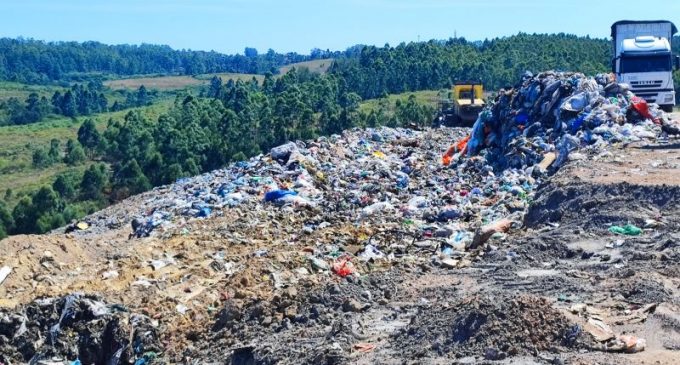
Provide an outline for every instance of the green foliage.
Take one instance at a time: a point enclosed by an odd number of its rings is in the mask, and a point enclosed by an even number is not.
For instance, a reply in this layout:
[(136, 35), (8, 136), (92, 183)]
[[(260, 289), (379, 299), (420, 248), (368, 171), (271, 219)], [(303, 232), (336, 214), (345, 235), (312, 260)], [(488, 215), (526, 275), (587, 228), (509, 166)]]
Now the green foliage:
[(48, 212), (55, 211), (63, 209), (63, 202), (58, 194), (49, 186), (45, 186), (40, 189), (37, 192), (32, 198), (32, 204), (35, 209), (40, 212)]
[(399, 93), (418, 90), (448, 88), (454, 81), (475, 80), (482, 81), (487, 89), (491, 90), (514, 84), (524, 71), (529, 70), (535, 72), (550, 70), (580, 71), (589, 74), (608, 71), (611, 54), (611, 44), (608, 40), (562, 34), (549, 35), (520, 33), (514, 36), (478, 42), (469, 42), (463, 38), (415, 43), (403, 43), (395, 47), (386, 46), (381, 48), (373, 46), (362, 47), (358, 57), (338, 59), (331, 68), (330, 72), (344, 79), (349, 89), (356, 92), (363, 98), (377, 98), (386, 93)]
[(134, 93), (123, 90), (118, 92), (126, 96), (126, 102), (116, 101), (112, 107), (108, 108), (108, 100), (102, 91), (104, 86), (99, 79), (89, 82), (87, 86), (80, 84), (75, 84), (63, 93), (59, 90), (55, 91), (50, 102), (44, 96), (39, 98), (36, 93), (31, 93), (23, 104), (14, 96), (0, 103), (0, 125), (20, 125), (38, 122), (51, 115), (61, 115), (72, 118), (110, 111), (117, 111), (129, 108), (147, 106), (160, 96), (156, 90), (149, 92), (143, 85)]
[(101, 83), (90, 82), (88, 87), (79, 84), (75, 84), (63, 94), (60, 90), (55, 91), (50, 102), (44, 96), (40, 97), (35, 93), (29, 94), (23, 105), (17, 98), (10, 98), (5, 102), (0, 104), (0, 125), (17, 125), (34, 123), (42, 120), (50, 114), (58, 114), (72, 118), (78, 116), (90, 115), (96, 113), (106, 112), (108, 109), (108, 101), (101, 91)]
[(52, 187), (63, 199), (68, 201), (73, 199), (76, 197), (77, 189), (78, 184), (81, 180), (80, 174), (76, 171), (69, 171), (64, 173), (59, 174), (52, 185)]
[(238, 152), (232, 156), (232, 160), (235, 161), (243, 161), (247, 160), (247, 156), (242, 152)]
[[(52, 187), (44, 186), (29, 196), (24, 196), (16, 205), (11, 214), (4, 204), (0, 201), (0, 239), (3, 233), (19, 234), (38, 233), (44, 233), (64, 225), (68, 222), (82, 217), (95, 211), (103, 206), (102, 202), (90, 201), (83, 201), (66, 204), (66, 200), (70, 200), (76, 197), (75, 184), (80, 174), (74, 170), (58, 176)], [(93, 165), (92, 170), (98, 177), (102, 172), (102, 168)]]
[(45, 233), (51, 230), (65, 225), (65, 220), (61, 212), (51, 212), (40, 215), (35, 224), (35, 231), (40, 234)]
[(77, 143), (76, 144), (74, 140), (70, 139), (67, 141), (66, 152), (64, 159), (64, 163), (69, 164), (67, 165), (74, 166), (83, 163), (86, 159), (85, 153), (81, 145)]
[[(110, 184), (107, 164), (94, 164), (88, 167), (81, 176), (76, 170), (58, 175), (50, 187), (44, 187), (30, 197), (26, 197), (17, 204), (13, 212), (16, 233), (45, 232), (74, 219), (81, 217), (90, 210), (147, 190), (152, 187), (223, 166), (229, 162), (242, 160), (290, 140), (302, 139), (341, 132), (345, 129), (368, 124), (376, 126), (386, 124), (398, 126), (430, 120), (432, 110), (412, 96), (392, 102), (380, 102), (370, 115), (360, 110), (361, 98), (358, 93), (348, 90), (343, 80), (333, 75), (311, 74), (294, 70), (277, 79), (267, 77), (261, 86), (255, 81), (228, 82), (217, 92), (218, 98), (199, 98), (188, 95), (178, 96), (170, 110), (153, 121), (138, 110), (129, 111), (122, 120), (111, 119), (103, 133), (99, 134), (93, 120), (86, 120), (78, 130), (78, 142), (67, 140), (64, 161), (69, 164), (76, 164), (84, 160), (82, 144), (92, 151), (99, 150), (105, 161), (113, 167)], [(50, 146), (50, 154), (41, 149), (36, 162), (51, 161), (60, 154), (60, 145), (56, 139)]]
[(5, 102), (0, 104), (0, 111), (4, 111), (4, 118), (0, 118), (0, 125), (17, 125), (34, 123), (40, 120), (52, 112), (52, 108), (49, 102), (45, 97), (40, 97), (36, 92), (31, 92), (23, 104), (15, 97), (11, 97)]
[(13, 219), (15, 223), (15, 230), (11, 233), (31, 233), (35, 231), (35, 222), (38, 218), (36, 213), (33, 209), (31, 197), (25, 195), (17, 204), (14, 208), (12, 213)]
[(221, 78), (217, 76), (213, 76), (211, 80), (210, 81), (210, 85), (207, 93), (207, 97), (215, 98), (219, 98), (221, 93), (222, 87), (223, 82)]
[(80, 127), (77, 134), (79, 143), (86, 149), (91, 153), (93, 152), (100, 142), (101, 136), (96, 127), (95, 121), (91, 119), (87, 119)]
[(406, 103), (401, 103), (398, 99), (395, 103), (396, 108), (395, 115), (396, 120), (393, 124), (399, 125), (411, 123), (422, 126), (431, 120), (434, 113), (434, 107), (427, 105), (422, 105), (417, 102), (415, 95), (410, 95)]
[(60, 226), (64, 224), (63, 218), (61, 214), (64, 208), (64, 202), (57, 193), (48, 186), (44, 186), (37, 191), (31, 198), (27, 196), (21, 199), (14, 209), (12, 214), (15, 225), (15, 230), (11, 233), (35, 233), (33, 232), (43, 233)]
[(107, 45), (96, 42), (46, 42), (27, 39), (18, 39), (0, 38), (0, 54), (4, 59), (12, 62), (0, 62), (0, 79), (29, 83), (43, 84), (53, 81), (79, 81), (94, 73), (102, 73), (120, 75), (169, 74), (180, 74), (189, 75), (225, 72), (250, 73), (262, 73), (286, 64), (307, 61), (314, 57), (325, 58), (334, 56), (329, 52), (317, 52), (312, 57), (293, 53), (280, 54), (271, 50), (261, 55), (249, 48), (248, 55), (227, 55), (214, 52), (175, 50), (167, 46), (145, 44), (141, 45)]
[(137, 91), (136, 100), (135, 106), (141, 106), (148, 105), (150, 102), (150, 97), (145, 86), (141, 85)]
[(119, 168), (115, 169), (114, 174), (113, 192), (112, 197), (116, 200), (120, 200), (132, 195), (140, 193), (150, 189), (151, 185), (148, 179), (144, 174), (138, 163), (134, 158)]
[(176, 163), (172, 163), (174, 164), (169, 165), (166, 170), (163, 176), (164, 180), (168, 182), (173, 182), (183, 177), (187, 176), (182, 171), (180, 164)]
[(103, 207), (102, 203), (93, 201), (81, 201), (67, 205), (62, 213), (65, 224), (66, 223), (78, 220), (87, 215), (92, 214), (99, 210)]
[(100, 91), (100, 86), (90, 83), (88, 87), (81, 84), (74, 84), (62, 97), (61, 93), (57, 92), (53, 95), (51, 102), (57, 113), (68, 117), (83, 116), (90, 115), (95, 113), (106, 112), (108, 109), (108, 102), (105, 96)]
[(60, 141), (57, 139), (52, 138), (50, 142), (50, 147), (48, 152), (48, 156), (52, 164), (53, 163), (54, 163), (61, 160), (61, 154)]
[(45, 168), (51, 166), (53, 161), (43, 147), (39, 147), (34, 150), (32, 155), (32, 159), (33, 167), (38, 168)]
[(8, 235), (6, 234), (10, 232), (14, 229), (14, 220), (9, 210), (3, 202), (0, 202), (0, 240)]
[(108, 183), (108, 173), (105, 165), (101, 164), (92, 164), (84, 173), (80, 185), (80, 190), (81, 200), (89, 200), (100, 201), (104, 199), (103, 191)]
[[(218, 91), (212, 90), (212, 98), (199, 98), (192, 96), (178, 96), (169, 112), (161, 116), (154, 123), (135, 111), (129, 112), (122, 121), (112, 119), (101, 137), (101, 154), (114, 168), (111, 199), (116, 200), (147, 190), (152, 185), (169, 183), (185, 176), (190, 176), (221, 167), (230, 162), (242, 160), (290, 140), (314, 138), (319, 135), (339, 133), (348, 128), (370, 124), (376, 126), (386, 124), (401, 126), (412, 123), (423, 124), (431, 120), (434, 109), (424, 105), (412, 97), (388, 110), (380, 110), (371, 116), (360, 111), (361, 98), (358, 93), (347, 90), (344, 80), (332, 75), (314, 74), (292, 70), (276, 80), (267, 74), (261, 86), (256, 82), (230, 81)], [(94, 200), (93, 192), (87, 197)]]

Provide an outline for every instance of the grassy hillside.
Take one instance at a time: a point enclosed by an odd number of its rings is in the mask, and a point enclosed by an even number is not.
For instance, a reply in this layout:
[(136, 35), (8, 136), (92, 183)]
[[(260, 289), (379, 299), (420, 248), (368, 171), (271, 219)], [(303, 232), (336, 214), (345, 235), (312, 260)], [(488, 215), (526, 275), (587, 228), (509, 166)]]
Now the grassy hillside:
[(308, 61), (303, 62), (295, 63), (289, 65), (283, 66), (279, 68), (280, 74), (284, 74), (294, 67), (299, 69), (300, 68), (305, 68), (309, 69), (312, 73), (320, 73), (322, 74), (327, 72), (333, 61), (333, 59), (320, 59), (316, 60)]
[[(6, 189), (12, 189), (14, 193), (14, 198), (7, 202), (11, 205), (15, 204), (19, 192), (30, 192), (45, 184), (51, 184), (57, 174), (73, 168), (63, 163), (57, 163), (47, 168), (33, 168), (32, 163), (32, 155), (34, 150), (39, 147), (47, 148), (53, 138), (61, 141), (62, 149), (66, 144), (67, 139), (77, 139), (77, 130), (85, 119), (91, 118), (95, 120), (99, 129), (104, 130), (109, 119), (122, 119), (129, 110), (116, 112), (104, 113), (88, 117), (70, 118), (54, 118), (38, 123), (26, 125), (0, 127), (0, 194), (4, 194)], [(155, 120), (170, 107), (173, 99), (165, 99), (151, 106), (141, 108), (150, 120)], [(85, 169), (87, 164), (76, 167), (80, 169)]]
[[(431, 90), (424, 90), (426, 91), (408, 92), (399, 94), (389, 95), (387, 97), (388, 105), (394, 105), (398, 99), (403, 103), (407, 102), (408, 98), (412, 95), (414, 95), (418, 104), (420, 104), (436, 106), (438, 98), (439, 91)], [(360, 111), (367, 113), (378, 109), (381, 104), (385, 102), (385, 99), (371, 99), (360, 102)]]
[(197, 79), (203, 81), (204, 84), (208, 83), (213, 76), (217, 76), (221, 78), (224, 84), (230, 80), (237, 81), (239, 80), (246, 81), (250, 81), (254, 76), (260, 83), (264, 79), (264, 75), (250, 74), (228, 73), (219, 73), (215, 74), (208, 74), (198, 75), (194, 77)]
[(57, 90), (63, 90), (64, 88), (56, 86), (34, 85), (30, 85), (13, 82), (4, 82), (0, 82), (0, 101), (15, 97), (22, 101), (26, 99), (31, 93), (36, 93), (40, 96), (44, 96), (49, 99)]
[[(193, 76), (174, 76), (152, 75), (140, 77), (135, 77), (105, 81), (104, 85), (114, 90), (123, 90), (121, 89), (135, 90), (143, 85), (149, 89), (155, 89), (161, 91), (172, 91), (197, 88), (209, 84), (210, 79), (214, 76), (221, 77), (224, 83), (233, 80), (250, 81), (254, 76), (260, 82), (264, 79), (264, 75), (232, 73), (218, 73), (216, 74), (204, 74)], [(317, 60), (295, 63), (285, 66), (279, 68), (280, 74), (285, 74), (293, 68), (306, 68), (315, 73), (326, 73), (334, 59), (320, 59)]]
[(191, 76), (163, 76), (151, 77), (143, 77), (120, 79), (105, 81), (104, 85), (114, 90), (126, 89), (133, 90), (137, 89), (143, 85), (148, 89), (169, 90), (174, 90), (183, 89), (187, 87), (205, 84), (205, 81), (199, 80)]
[(246, 81), (250, 80), (254, 77), (261, 81), (264, 77), (261, 75), (229, 73), (220, 73), (216, 74), (206, 74), (194, 76), (150, 76), (120, 79), (105, 81), (104, 85), (114, 90), (119, 90), (123, 89), (134, 90), (138, 89), (142, 85), (149, 89), (156, 89), (160, 91), (173, 91), (202, 86), (209, 84), (210, 79), (214, 76), (220, 76), (225, 83), (229, 80), (241, 80)]

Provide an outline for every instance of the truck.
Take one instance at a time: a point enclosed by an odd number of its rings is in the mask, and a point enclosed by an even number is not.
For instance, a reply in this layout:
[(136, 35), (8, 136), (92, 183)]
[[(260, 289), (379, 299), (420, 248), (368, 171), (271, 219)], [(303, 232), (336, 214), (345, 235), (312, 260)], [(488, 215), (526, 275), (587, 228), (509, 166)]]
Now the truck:
[(622, 20), (614, 23), (611, 27), (611, 34), (613, 45), (612, 72), (616, 75), (617, 82), (628, 84), (633, 93), (651, 103), (657, 103), (664, 111), (671, 112), (675, 103), (675, 93), (672, 74), (673, 68), (680, 69), (680, 57), (673, 56), (671, 45), (673, 35), (677, 33), (677, 28), (672, 22), (664, 20), (650, 21), (640, 21)]
[(460, 126), (472, 126), (485, 105), (483, 86), (481, 82), (475, 81), (459, 81), (454, 84), (449, 94), (448, 98), (439, 101), (439, 112), (435, 122), (437, 125)]

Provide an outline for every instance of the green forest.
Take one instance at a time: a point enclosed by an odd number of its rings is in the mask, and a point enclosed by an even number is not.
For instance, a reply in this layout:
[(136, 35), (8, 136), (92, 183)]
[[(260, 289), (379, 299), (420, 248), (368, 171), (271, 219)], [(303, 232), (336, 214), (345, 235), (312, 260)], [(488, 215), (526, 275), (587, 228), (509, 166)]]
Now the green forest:
[[(244, 55), (227, 56), (210, 52), (176, 51), (164, 46), (108, 46), (97, 43), (47, 43), (36, 41), (0, 39), (0, 79), (37, 83), (68, 82), (75, 74), (110, 73), (120, 75), (167, 73), (245, 72), (265, 74), (263, 81), (224, 81), (216, 76), (201, 93), (178, 92), (166, 113), (152, 119), (139, 110), (128, 111), (122, 118), (109, 118), (105, 127), (99, 129), (92, 118), (83, 122), (74, 138), (63, 143), (56, 139), (33, 153), (33, 167), (42, 168), (58, 162), (73, 167), (58, 175), (52, 184), (18, 196), (11, 190), (4, 191), (4, 201), (17, 202), (12, 206), (0, 200), (0, 237), (9, 234), (46, 232), (108, 205), (163, 184), (224, 166), (231, 162), (244, 160), (289, 140), (306, 139), (337, 133), (352, 127), (427, 125), (435, 114), (434, 105), (418, 100), (415, 95), (394, 99), (387, 95), (426, 90), (445, 90), (458, 80), (480, 80), (489, 91), (515, 83), (524, 71), (573, 70), (594, 74), (609, 71), (610, 45), (608, 40), (562, 34), (519, 34), (514, 36), (476, 42), (459, 39), (400, 44), (395, 47), (354, 46), (343, 52), (313, 51), (309, 56), (269, 53), (260, 56), (255, 49), (247, 49)], [(34, 95), (22, 102), (15, 100), (0, 105), (8, 124), (39, 123), (41, 115), (53, 113), (65, 116), (108, 116), (105, 112), (154, 103), (153, 91), (140, 88), (114, 107), (101, 92), (101, 84), (90, 79), (84, 84), (70, 84), (66, 92), (55, 93), (51, 99)], [(294, 69), (283, 75), (275, 75), (271, 68), (285, 63), (332, 56), (334, 63), (326, 74), (313, 73), (304, 68)], [(372, 108), (361, 108), (362, 102), (370, 99)]]
[(330, 51), (312, 50), (308, 56), (295, 53), (280, 54), (270, 49), (265, 54), (259, 54), (255, 48), (246, 48), (243, 55), (227, 55), (212, 51), (175, 50), (168, 46), (147, 44), (137, 45), (108, 45), (97, 42), (47, 42), (29, 39), (0, 38), (0, 80), (42, 84), (58, 81), (83, 81), (93, 76), (110, 75), (123, 76), (153, 74), (172, 74), (191, 75), (222, 72), (228, 72), (262, 74), (266, 72), (276, 72), (277, 67), (288, 64), (315, 59), (335, 57)]
[(428, 42), (401, 44), (395, 47), (364, 47), (358, 57), (337, 60), (330, 71), (343, 78), (350, 89), (356, 92), (365, 99), (378, 97), (382, 95), (410, 91), (445, 88), (458, 80), (482, 81), (488, 91), (513, 84), (524, 71), (540, 72), (546, 70), (576, 70), (589, 74), (594, 74), (608, 71), (612, 44), (608, 40), (561, 34), (556, 35), (526, 34), (521, 33), (515, 36), (477, 42), (469, 42), (462, 38)]

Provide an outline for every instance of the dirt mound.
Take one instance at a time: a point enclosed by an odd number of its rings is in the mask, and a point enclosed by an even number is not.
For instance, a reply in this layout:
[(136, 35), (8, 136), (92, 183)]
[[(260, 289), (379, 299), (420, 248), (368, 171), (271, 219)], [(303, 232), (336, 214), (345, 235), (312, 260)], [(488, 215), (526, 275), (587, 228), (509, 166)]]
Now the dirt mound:
[(98, 296), (74, 294), (57, 299), (39, 299), (16, 310), (0, 310), (0, 363), (35, 363), (44, 359), (75, 361), (78, 358), (82, 364), (124, 364), (154, 357), (161, 347), (157, 339), (155, 327), (151, 319), (143, 315), (129, 313), (125, 307), (114, 305), (107, 305)]
[(663, 283), (647, 278), (636, 278), (623, 284), (618, 290), (618, 291), (627, 301), (642, 304), (654, 303), (669, 302), (673, 299), (673, 292), (670, 290), (664, 287)]
[[(197, 334), (194, 344), (194, 351), (186, 353), (199, 358), (229, 358), (232, 364), (281, 364), (347, 364), (347, 354), (357, 340), (365, 337), (361, 330), (355, 327), (356, 317), (374, 307), (380, 307), (379, 299), (390, 296), (400, 279), (389, 274), (371, 274), (359, 279), (343, 280), (321, 286), (313, 286), (302, 284), (299, 290), (294, 287), (285, 288), (268, 300), (234, 299), (226, 302), (214, 318), (209, 331)], [(230, 336), (238, 332), (238, 337)]]
[[(645, 219), (655, 218), (659, 216), (661, 211), (677, 211), (680, 201), (680, 187), (660, 185), (656, 186), (632, 185), (624, 182), (616, 184), (591, 184), (576, 182), (566, 184), (550, 181), (540, 186), (536, 194), (536, 199), (530, 207), (525, 218), (526, 227), (533, 228), (539, 227), (551, 222), (559, 222), (563, 224), (570, 224), (585, 229), (601, 227), (610, 223), (623, 223), (630, 222), (640, 225), (644, 224)], [(680, 222), (670, 222), (677, 226)]]
[(561, 347), (571, 347), (578, 346), (579, 342), (587, 339), (578, 326), (570, 322), (560, 313), (552, 307), (546, 299), (530, 296), (506, 296), (481, 295), (468, 298), (447, 308), (437, 308), (419, 313), (404, 330), (397, 334), (395, 340), (403, 350), (405, 355), (411, 358), (426, 356), (433, 351), (438, 357), (448, 353), (456, 357), (471, 356), (481, 356), (489, 360), (498, 360), (510, 356), (521, 354), (534, 354), (538, 351), (550, 350)]

